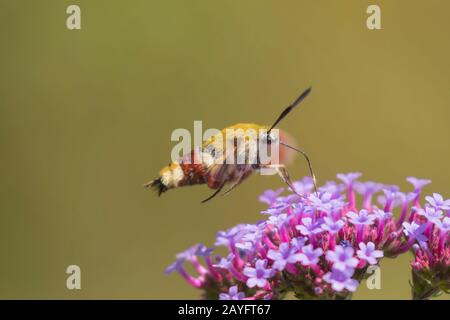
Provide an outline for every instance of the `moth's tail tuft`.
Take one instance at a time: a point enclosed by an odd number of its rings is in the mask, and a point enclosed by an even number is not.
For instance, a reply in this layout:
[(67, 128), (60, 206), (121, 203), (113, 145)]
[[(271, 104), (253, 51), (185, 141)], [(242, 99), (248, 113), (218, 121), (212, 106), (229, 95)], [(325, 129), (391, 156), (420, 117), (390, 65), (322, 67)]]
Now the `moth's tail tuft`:
[(145, 188), (153, 188), (158, 194), (158, 196), (162, 196), (160, 195), (168, 190), (168, 187), (162, 182), (161, 178), (157, 178), (157, 179), (152, 180), (144, 185)]

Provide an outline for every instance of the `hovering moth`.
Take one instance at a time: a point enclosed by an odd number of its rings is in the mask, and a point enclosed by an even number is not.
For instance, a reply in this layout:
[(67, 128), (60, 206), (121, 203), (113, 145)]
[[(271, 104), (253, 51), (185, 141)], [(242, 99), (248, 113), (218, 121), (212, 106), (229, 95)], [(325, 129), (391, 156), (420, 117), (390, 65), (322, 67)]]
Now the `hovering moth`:
[[(250, 123), (239, 123), (226, 128), (206, 140), (203, 144), (162, 169), (157, 178), (150, 181), (143, 186), (155, 189), (159, 195), (171, 189), (184, 186), (205, 184), (214, 191), (209, 197), (202, 201), (203, 203), (210, 200), (220, 193), (227, 184), (228, 189), (220, 195), (226, 195), (244, 181), (254, 172), (259, 172), (271, 170), (279, 175), (292, 191), (295, 192), (285, 164), (292, 158), (292, 153), (296, 152), (300, 154), (306, 159), (310, 174), (313, 180), (314, 188), (317, 193), (316, 182), (310, 159), (306, 152), (292, 144), (293, 140), (288, 134), (275, 128), (288, 114), (306, 98), (312, 89), (308, 88), (290, 105), (283, 111), (272, 125), (268, 126)], [(276, 146), (276, 155), (268, 153), (268, 149)], [(244, 132), (244, 135), (240, 134), (230, 137), (228, 132)], [(262, 154), (267, 155), (262, 162)]]

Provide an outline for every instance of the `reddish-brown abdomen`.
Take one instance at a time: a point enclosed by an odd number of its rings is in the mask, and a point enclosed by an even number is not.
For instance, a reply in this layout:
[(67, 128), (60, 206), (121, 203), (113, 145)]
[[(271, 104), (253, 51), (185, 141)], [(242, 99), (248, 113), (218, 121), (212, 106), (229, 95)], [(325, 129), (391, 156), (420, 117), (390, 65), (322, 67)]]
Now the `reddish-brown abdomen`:
[(206, 173), (205, 166), (202, 164), (187, 164), (181, 163), (180, 165), (182, 170), (184, 174), (182, 181), (180, 181), (179, 186), (190, 185), (198, 184), (202, 184), (206, 182)]

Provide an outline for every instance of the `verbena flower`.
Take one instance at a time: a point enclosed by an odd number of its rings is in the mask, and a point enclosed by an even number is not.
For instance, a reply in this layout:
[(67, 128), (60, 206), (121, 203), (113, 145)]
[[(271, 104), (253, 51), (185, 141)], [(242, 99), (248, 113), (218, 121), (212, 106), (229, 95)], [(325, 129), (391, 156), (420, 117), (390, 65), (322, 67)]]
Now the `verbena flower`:
[(342, 271), (355, 268), (358, 264), (358, 259), (354, 257), (354, 250), (351, 246), (344, 247), (340, 245), (337, 245), (334, 250), (327, 251), (326, 256), (327, 260), (333, 263), (333, 268)]
[(442, 210), (447, 210), (450, 200), (444, 200), (441, 195), (434, 193), (432, 197), (426, 197), (427, 203), (424, 208), (418, 208), (416, 217), (411, 224), (404, 222), (405, 232), (409, 233), (411, 238), (417, 239), (418, 244), (413, 245), (414, 260), (412, 263), (412, 276), (413, 280), (412, 293), (414, 299), (427, 299), (433, 296), (441, 293), (450, 291), (450, 249), (449, 244), (450, 218), (443, 216)]
[(450, 210), (450, 199), (446, 200), (443, 199), (442, 195), (435, 193), (433, 193), (433, 196), (428, 196), (426, 197), (426, 201), (433, 207), (438, 210)]
[(288, 243), (281, 243), (277, 251), (272, 249), (268, 251), (267, 257), (274, 261), (273, 268), (280, 271), (284, 270), (288, 263), (292, 264), (298, 262), (300, 259), (300, 255), (296, 246), (292, 246)]
[(407, 177), (407, 181), (412, 184), (414, 188), (414, 192), (420, 192), (421, 189), (425, 186), (431, 183), (431, 180), (427, 179), (419, 179), (415, 177)]
[(272, 277), (274, 273), (271, 268), (266, 268), (267, 264), (267, 259), (258, 259), (255, 264), (255, 267), (245, 267), (243, 271), (244, 275), (248, 277), (246, 283), (249, 288), (257, 287), (264, 288), (268, 283), (267, 279)]
[(349, 268), (342, 270), (336, 269), (332, 269), (332, 271), (325, 274), (323, 278), (327, 283), (331, 284), (331, 288), (339, 293), (345, 289), (351, 292), (355, 292), (358, 286), (358, 281), (351, 279), (355, 269)]
[(346, 216), (348, 217), (350, 222), (355, 225), (371, 225), (375, 222), (376, 218), (374, 214), (373, 213), (369, 213), (368, 210), (363, 209), (358, 213), (352, 212), (348, 212)]
[(339, 219), (335, 221), (332, 218), (328, 217), (324, 217), (323, 221), (325, 222), (321, 225), (322, 230), (328, 231), (331, 234), (335, 234), (341, 230), (345, 225), (345, 223), (343, 219)]
[(357, 256), (362, 260), (367, 261), (370, 265), (374, 265), (377, 264), (377, 259), (383, 257), (383, 251), (375, 249), (375, 245), (373, 242), (369, 242), (366, 244), (360, 241), (359, 246), (360, 250), (357, 251)]
[(406, 222), (403, 223), (404, 230), (403, 230), (405, 234), (406, 235), (411, 239), (415, 239), (419, 241), (420, 242), (425, 242), (429, 239), (424, 235), (426, 224), (419, 224), (415, 222), (410, 223)]
[(243, 300), (245, 299), (245, 295), (243, 292), (239, 292), (238, 289), (238, 287), (236, 285), (229, 288), (228, 293), (220, 293), (219, 295), (219, 299), (222, 300)]
[(301, 234), (306, 236), (308, 235), (320, 233), (322, 231), (321, 226), (322, 225), (321, 220), (317, 221), (312, 221), (314, 220), (310, 217), (306, 217), (301, 219), (302, 224), (296, 226), (296, 228)]
[(413, 297), (419, 299), (428, 298), (437, 292), (449, 290), (450, 249), (448, 244), (450, 225), (450, 201), (437, 194), (426, 198), (425, 205), (420, 202), (421, 189), (431, 181), (411, 177), (407, 179), (413, 186), (413, 192), (403, 193), (397, 186), (358, 181), (360, 173), (338, 174), (342, 182), (328, 181), (315, 192), (310, 177), (293, 183), (293, 187), (302, 197), (292, 192), (283, 195), (284, 189), (268, 190), (259, 199), (269, 206), (262, 212), (264, 219), (254, 224), (242, 224), (217, 233), (215, 245), (227, 249), (225, 255), (214, 254), (214, 250), (203, 245), (195, 245), (177, 256), (176, 262), (167, 268), (167, 272), (177, 271), (191, 285), (202, 290), (206, 299), (281, 299), (289, 292), (302, 299), (349, 299), (360, 283), (369, 276), (366, 271), (369, 266), (378, 264), (382, 257), (394, 258), (408, 251), (413, 252)]
[(443, 214), (442, 210), (438, 210), (432, 207), (427, 207), (424, 209), (418, 209), (417, 212), (419, 215), (423, 215), (425, 218), (432, 222), (436, 222), (441, 220), (443, 216)]
[(323, 252), (324, 251), (320, 248), (316, 248), (316, 249), (311, 245), (307, 245), (302, 248), (302, 252), (298, 255), (298, 261), (300, 261), (302, 265), (307, 266), (316, 265), (319, 261), (320, 256), (322, 256)]
[(276, 202), (276, 200), (280, 194), (284, 191), (284, 188), (280, 188), (276, 190), (270, 190), (270, 189), (266, 191), (259, 197), (259, 201), (263, 202), (269, 205), (271, 205)]

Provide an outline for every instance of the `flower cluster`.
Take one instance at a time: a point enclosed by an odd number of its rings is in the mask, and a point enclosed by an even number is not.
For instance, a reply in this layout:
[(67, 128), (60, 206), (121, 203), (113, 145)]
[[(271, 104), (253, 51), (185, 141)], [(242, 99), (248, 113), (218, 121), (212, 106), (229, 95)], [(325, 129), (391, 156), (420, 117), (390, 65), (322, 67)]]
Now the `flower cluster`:
[(412, 271), (413, 285), (412, 293), (414, 299), (426, 299), (442, 292), (450, 292), (450, 248), (448, 245), (450, 226), (450, 200), (444, 200), (440, 194), (435, 193), (431, 196), (424, 197), (427, 202), (424, 208), (415, 208), (414, 217), (411, 223), (404, 223), (404, 230), (405, 234), (412, 238), (416, 239), (416, 242), (412, 247), (415, 259), (412, 263)]
[[(349, 299), (362, 280), (368, 276), (366, 272), (368, 267), (377, 265), (382, 257), (394, 257), (410, 250), (416, 255), (413, 265), (413, 280), (421, 285), (416, 296), (423, 297), (425, 291), (448, 290), (450, 258), (450, 249), (448, 245), (450, 218), (450, 200), (445, 200), (438, 194), (426, 198), (427, 204), (422, 207), (420, 203), (421, 189), (431, 181), (411, 178), (407, 179), (415, 189), (408, 193), (401, 192), (397, 186), (358, 181), (359, 173), (337, 174), (340, 182), (330, 181), (314, 193), (312, 180), (308, 178), (295, 182), (288, 195), (283, 195), (284, 189), (269, 190), (260, 196), (260, 200), (268, 205), (267, 209), (261, 212), (267, 218), (254, 224), (242, 224), (225, 231), (218, 232), (215, 245), (226, 249), (225, 255), (213, 254), (214, 249), (199, 244), (177, 255), (177, 261), (167, 268), (167, 272), (177, 271), (192, 285), (203, 290), (205, 299), (281, 299), (291, 291), (299, 299)], [(196, 270), (196, 277), (186, 271), (186, 261)], [(394, 217), (393, 211), (398, 211), (398, 219)]]

